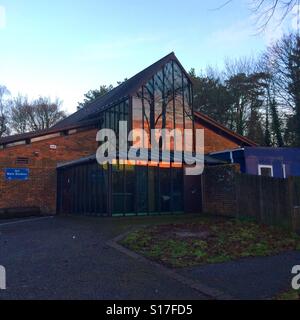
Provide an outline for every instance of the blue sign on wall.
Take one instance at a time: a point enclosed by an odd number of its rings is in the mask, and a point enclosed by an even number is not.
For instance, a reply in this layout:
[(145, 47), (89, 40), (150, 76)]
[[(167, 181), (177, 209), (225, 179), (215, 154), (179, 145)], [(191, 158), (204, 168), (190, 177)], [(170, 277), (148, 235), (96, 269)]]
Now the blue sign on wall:
[(12, 181), (13, 180), (19, 180), (23, 181), (28, 180), (29, 176), (29, 169), (23, 168), (6, 168), (5, 171), (5, 176), (6, 180)]

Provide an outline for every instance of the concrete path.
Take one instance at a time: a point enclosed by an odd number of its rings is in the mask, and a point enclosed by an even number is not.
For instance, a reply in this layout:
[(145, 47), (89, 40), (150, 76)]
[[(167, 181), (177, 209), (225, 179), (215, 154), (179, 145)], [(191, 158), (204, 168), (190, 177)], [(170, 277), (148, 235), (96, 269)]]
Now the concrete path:
[(74, 217), (59, 217), (28, 220), (0, 221), (0, 264), (6, 268), (7, 278), (7, 290), (0, 290), (0, 299), (139, 299), (207, 299), (206, 295), (200, 293), (202, 288), (211, 288), (237, 299), (270, 299), (282, 291), (290, 288), (292, 277), (291, 270), (294, 265), (300, 265), (300, 252), (292, 252), (273, 257), (251, 258), (233, 262), (167, 271), (163, 273), (161, 267), (144, 259), (137, 259), (108, 244), (111, 240), (129, 230), (144, 225), (151, 224), (176, 222), (180, 217), (134, 218), (98, 218)]
[(189, 286), (181, 283), (172, 278), (160, 273), (158, 269), (146, 262), (137, 261), (112, 248), (106, 244), (108, 240), (127, 230), (133, 225), (145, 224), (145, 219), (119, 219), (72, 217), (58, 217), (39, 220), (29, 220), (18, 223), (0, 222), (0, 264), (6, 268), (7, 278), (7, 290), (0, 290), (0, 299), (123, 299), (206, 299), (200, 293)]
[(223, 291), (232, 296), (239, 299), (271, 299), (278, 295), (278, 293), (291, 289), (291, 283), (294, 276), (291, 273), (293, 266), (300, 265), (300, 251), (298, 252), (288, 252), (277, 256), (242, 259), (238, 261), (190, 268), (180, 269), (179, 273), (184, 276)]

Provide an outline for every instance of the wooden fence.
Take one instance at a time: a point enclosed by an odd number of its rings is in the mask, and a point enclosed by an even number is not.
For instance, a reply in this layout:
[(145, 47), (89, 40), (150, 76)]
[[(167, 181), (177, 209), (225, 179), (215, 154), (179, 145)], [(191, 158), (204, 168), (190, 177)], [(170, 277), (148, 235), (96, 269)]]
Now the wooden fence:
[(280, 179), (268, 177), (242, 174), (237, 171), (235, 166), (222, 166), (218, 167), (212, 167), (206, 169), (202, 179), (203, 197), (203, 207), (205, 212), (232, 217), (253, 219), (264, 224), (277, 225), (300, 231), (300, 177), (291, 177), (287, 179)]

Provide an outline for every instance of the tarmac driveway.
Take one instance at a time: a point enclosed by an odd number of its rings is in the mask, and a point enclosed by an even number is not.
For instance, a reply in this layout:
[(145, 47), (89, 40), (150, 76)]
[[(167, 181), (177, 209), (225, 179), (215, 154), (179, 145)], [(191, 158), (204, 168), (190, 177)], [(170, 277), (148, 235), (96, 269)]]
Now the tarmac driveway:
[(0, 299), (203, 299), (206, 297), (190, 287), (162, 273), (154, 266), (143, 261), (138, 261), (107, 245), (107, 241), (124, 232), (134, 225), (145, 224), (145, 219), (129, 218), (91, 218), (75, 217), (59, 217), (29, 220), (25, 221), (0, 221), (0, 264), (6, 268), (7, 280), (7, 290), (0, 290)]

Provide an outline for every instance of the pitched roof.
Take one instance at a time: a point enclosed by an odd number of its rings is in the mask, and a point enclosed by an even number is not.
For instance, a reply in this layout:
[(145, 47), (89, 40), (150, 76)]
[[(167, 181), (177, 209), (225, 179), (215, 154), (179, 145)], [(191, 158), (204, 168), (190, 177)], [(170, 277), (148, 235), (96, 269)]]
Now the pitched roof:
[[(55, 133), (65, 130), (76, 128), (92, 125), (96, 115), (103, 110), (137, 92), (140, 87), (149, 81), (154, 74), (161, 70), (164, 65), (170, 61), (175, 61), (180, 66), (187, 77), (192, 81), (189, 75), (182, 66), (180, 62), (175, 55), (174, 51), (158, 61), (115, 88), (103, 96), (98, 98), (87, 106), (79, 110), (68, 117), (62, 120), (53, 127), (49, 129), (21, 134), (0, 138), (0, 144), (6, 144), (14, 142)], [(225, 136), (243, 146), (256, 146), (257, 144), (247, 138), (235, 133), (211, 118), (199, 112), (195, 112), (195, 120), (205, 124), (207, 126), (216, 132)]]
[(119, 101), (121, 101), (125, 98), (136, 93), (141, 86), (149, 81), (153, 75), (159, 71), (165, 64), (172, 60), (176, 61), (183, 70), (188, 78), (189, 76), (186, 72), (173, 52), (172, 52), (142, 71), (113, 89), (103, 96), (100, 97), (83, 108), (56, 124), (53, 128), (59, 128), (68, 125), (72, 124), (77, 123), (84, 120), (93, 118), (95, 115)]
[(153, 75), (159, 71), (167, 62), (174, 60), (180, 66), (187, 77), (189, 77), (174, 53), (174, 51), (142, 71), (113, 89), (103, 96), (98, 98), (85, 107), (72, 114), (55, 125), (52, 128), (38, 131), (4, 137), (0, 138), (0, 144), (6, 144), (18, 141), (29, 139), (40, 136), (42, 136), (58, 132), (79, 127), (83, 127), (89, 124), (95, 120), (95, 115), (96, 115), (103, 110), (135, 93), (141, 86), (149, 81)]
[(213, 131), (226, 137), (242, 146), (255, 146), (259, 145), (250, 139), (238, 134), (222, 125), (220, 123), (206, 115), (200, 112), (194, 111), (195, 119), (195, 121), (199, 121), (197, 122), (202, 123), (207, 127), (208, 127), (213, 130)]
[(0, 138), (0, 145), (12, 143), (19, 141), (35, 138), (57, 133), (67, 130), (69, 130), (87, 127), (94, 126), (94, 121), (88, 120), (90, 121), (86, 121), (79, 123), (81, 124), (67, 125), (66, 126), (59, 128), (53, 127), (49, 129), (40, 130), (36, 131), (13, 135)]

